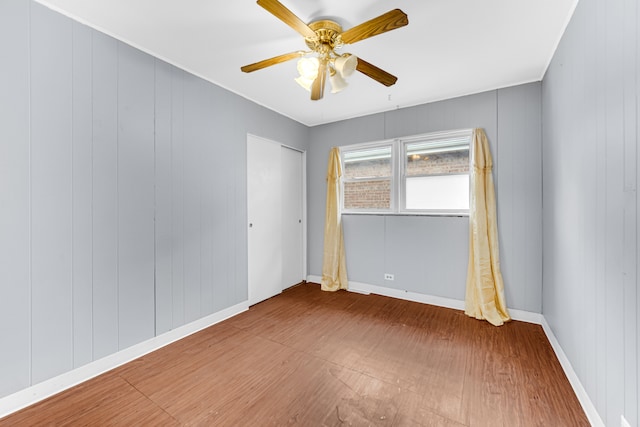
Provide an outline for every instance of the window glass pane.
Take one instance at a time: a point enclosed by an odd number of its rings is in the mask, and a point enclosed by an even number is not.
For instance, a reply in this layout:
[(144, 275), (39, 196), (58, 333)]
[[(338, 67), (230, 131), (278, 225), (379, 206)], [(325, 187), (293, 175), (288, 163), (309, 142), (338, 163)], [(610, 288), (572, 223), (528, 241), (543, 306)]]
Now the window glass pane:
[(469, 173), (469, 152), (468, 137), (461, 143), (455, 140), (446, 142), (453, 145), (444, 145), (442, 141), (415, 143), (406, 145), (406, 174), (408, 177), (413, 176), (418, 176), (439, 175)]
[(419, 209), (464, 210), (469, 209), (469, 174), (461, 175), (443, 175), (416, 177), (406, 179), (406, 209)]
[(389, 209), (391, 206), (391, 180), (380, 180), (366, 181), (349, 182), (344, 182), (344, 209)]
[(345, 179), (362, 178), (367, 178), (390, 177), (392, 173), (391, 146), (382, 147), (348, 152), (345, 152), (343, 156), (344, 166), (343, 174)]

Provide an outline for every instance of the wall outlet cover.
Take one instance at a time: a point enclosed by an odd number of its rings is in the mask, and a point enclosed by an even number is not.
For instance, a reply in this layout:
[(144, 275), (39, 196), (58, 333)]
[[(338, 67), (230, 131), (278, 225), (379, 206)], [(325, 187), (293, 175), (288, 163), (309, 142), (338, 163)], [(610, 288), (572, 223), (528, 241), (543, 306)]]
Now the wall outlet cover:
[(394, 275), (392, 274), (385, 273), (384, 275), (384, 279), (389, 281), (393, 281), (394, 279)]

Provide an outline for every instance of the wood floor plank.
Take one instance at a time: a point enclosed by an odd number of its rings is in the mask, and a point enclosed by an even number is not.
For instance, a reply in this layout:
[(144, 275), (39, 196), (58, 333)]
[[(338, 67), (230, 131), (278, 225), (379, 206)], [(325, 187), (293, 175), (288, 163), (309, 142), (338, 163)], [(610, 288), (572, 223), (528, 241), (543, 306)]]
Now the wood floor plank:
[[(185, 358), (185, 364), (166, 371), (162, 378), (157, 378), (152, 381), (142, 380), (136, 383), (137, 387), (154, 401), (182, 422), (197, 420), (221, 409), (230, 402), (237, 401), (249, 402), (254, 399), (264, 390), (270, 387), (275, 378), (286, 374), (288, 370), (295, 369), (296, 363), (303, 355), (295, 350), (250, 334), (246, 334), (241, 339), (240, 344), (227, 351), (224, 345), (211, 347), (211, 352), (194, 360), (190, 357)], [(166, 382), (166, 377), (174, 378), (170, 384)], [(200, 396), (196, 400), (193, 396)]]
[(15, 426), (47, 426), (51, 425), (60, 426), (87, 425), (128, 425), (131, 419), (143, 420), (150, 425), (176, 426), (180, 424), (172, 417), (119, 376), (108, 373), (76, 387), (63, 393), (52, 397), (4, 419), (0, 420), (0, 425)]
[(357, 425), (388, 426), (588, 426), (587, 420), (540, 325), (512, 321), (499, 328), (468, 317), (459, 311), (374, 295), (369, 296), (346, 292), (322, 292), (316, 284), (301, 284), (252, 307), (248, 311), (167, 346), (69, 390), (0, 420), (0, 426), (29, 425), (104, 425), (329, 426)]

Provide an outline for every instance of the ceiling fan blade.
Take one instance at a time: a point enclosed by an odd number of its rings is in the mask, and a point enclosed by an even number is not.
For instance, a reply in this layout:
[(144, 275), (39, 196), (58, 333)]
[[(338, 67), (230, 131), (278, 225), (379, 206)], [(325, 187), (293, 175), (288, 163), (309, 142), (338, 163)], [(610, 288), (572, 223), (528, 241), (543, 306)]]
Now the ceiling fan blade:
[(322, 99), (325, 85), (326, 73), (327, 62), (325, 60), (321, 60), (319, 65), (318, 72), (317, 76), (313, 83), (311, 90), (311, 100), (317, 100)]
[(251, 64), (241, 67), (241, 71), (248, 73), (268, 67), (274, 65), (294, 59), (304, 55), (305, 51), (296, 51), (267, 59)]
[(257, 4), (259, 5), (279, 19), (305, 37), (316, 37), (316, 33), (306, 24), (277, 0), (257, 0)]
[(358, 60), (356, 68), (358, 71), (386, 86), (391, 86), (396, 83), (397, 77), (365, 61), (358, 57), (357, 60)]
[(341, 34), (342, 41), (347, 44), (351, 44), (395, 29), (408, 25), (408, 18), (406, 14), (399, 9), (395, 9), (356, 26), (346, 31)]

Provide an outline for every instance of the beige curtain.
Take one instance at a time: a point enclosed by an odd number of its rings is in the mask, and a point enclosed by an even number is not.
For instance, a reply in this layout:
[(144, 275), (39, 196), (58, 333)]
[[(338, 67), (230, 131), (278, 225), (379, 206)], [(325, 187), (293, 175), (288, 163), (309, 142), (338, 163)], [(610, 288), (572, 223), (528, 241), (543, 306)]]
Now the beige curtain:
[(487, 138), (483, 129), (475, 129), (472, 138), (472, 168), (470, 182), (470, 245), (465, 306), (465, 314), (478, 319), (485, 319), (495, 326), (499, 326), (510, 319), (505, 302), (504, 293), (504, 285), (500, 269), (495, 194), (492, 173), (493, 163)]
[(333, 147), (330, 152), (328, 164), (327, 177), (327, 191), (325, 221), (324, 242), (323, 260), (321, 289), (327, 291), (335, 291), (348, 288), (345, 252), (344, 248), (343, 233), (340, 210), (340, 179), (342, 174), (339, 148)]

